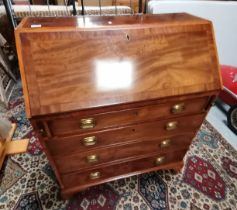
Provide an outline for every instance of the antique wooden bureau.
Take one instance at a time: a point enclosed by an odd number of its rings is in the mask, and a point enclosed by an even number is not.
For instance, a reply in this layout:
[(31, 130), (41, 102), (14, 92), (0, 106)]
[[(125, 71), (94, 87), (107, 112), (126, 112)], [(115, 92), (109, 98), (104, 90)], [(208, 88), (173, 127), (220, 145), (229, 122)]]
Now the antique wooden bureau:
[(62, 191), (62, 195), (65, 199), (76, 192), (91, 186), (133, 175), (160, 169), (173, 169), (177, 170), (181, 168), (183, 158), (192, 140), (203, 121), (209, 108), (221, 88), (221, 83), (215, 41), (211, 22), (186, 14), (166, 14), (158, 15), (108, 17), (28, 18), (23, 20), (15, 32), (20, 67), (25, 100), (26, 113), (39, 137), (44, 149), (56, 175)]

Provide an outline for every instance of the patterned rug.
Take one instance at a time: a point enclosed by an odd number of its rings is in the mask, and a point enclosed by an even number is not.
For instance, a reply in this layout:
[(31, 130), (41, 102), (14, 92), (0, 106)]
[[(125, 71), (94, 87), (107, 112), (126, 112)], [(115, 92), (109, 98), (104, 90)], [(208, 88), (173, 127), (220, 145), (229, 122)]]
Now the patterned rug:
[(30, 143), (27, 154), (15, 155), (11, 156), (4, 162), (4, 166), (0, 175), (0, 209), (8, 210), (12, 209), (17, 210), (39, 210), (43, 209), (62, 210), (110, 210), (114, 209), (133, 210), (181, 210), (185, 209), (198, 210), (237, 210), (237, 152), (226, 141), (208, 122), (204, 122), (185, 157), (184, 167), (181, 173), (175, 174), (171, 171), (160, 171), (132, 177), (97, 186), (76, 194), (70, 201), (64, 201), (60, 199), (59, 188), (53, 172), (44, 153), (35, 135), (29, 122), (25, 117), (24, 106), (21, 87), (19, 82), (16, 88), (8, 110), (0, 114), (1, 117), (5, 117), (18, 124), (14, 138), (30, 138)]

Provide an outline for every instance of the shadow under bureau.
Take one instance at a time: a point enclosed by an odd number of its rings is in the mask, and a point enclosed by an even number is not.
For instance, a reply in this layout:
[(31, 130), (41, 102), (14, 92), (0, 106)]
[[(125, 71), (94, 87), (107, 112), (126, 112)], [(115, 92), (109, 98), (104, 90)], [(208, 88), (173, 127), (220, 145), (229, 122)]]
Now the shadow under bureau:
[(40, 141), (57, 177), (64, 199), (76, 192), (91, 186), (133, 175), (160, 169), (172, 169), (179, 170), (182, 166), (182, 160), (193, 138), (200, 127), (213, 101), (221, 88), (218, 61), (212, 26), (211, 22), (186, 14), (165, 14), (158, 15), (90, 17), (38, 18), (27, 18), (23, 20), (16, 30), (15, 34), (25, 100), (26, 113), (39, 137)]

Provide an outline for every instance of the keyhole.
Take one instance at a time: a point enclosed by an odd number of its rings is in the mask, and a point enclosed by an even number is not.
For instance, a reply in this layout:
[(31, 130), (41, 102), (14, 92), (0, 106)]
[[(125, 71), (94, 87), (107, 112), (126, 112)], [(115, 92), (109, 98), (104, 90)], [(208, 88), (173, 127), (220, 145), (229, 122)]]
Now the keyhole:
[(130, 38), (128, 34), (127, 33), (126, 37), (129, 42)]

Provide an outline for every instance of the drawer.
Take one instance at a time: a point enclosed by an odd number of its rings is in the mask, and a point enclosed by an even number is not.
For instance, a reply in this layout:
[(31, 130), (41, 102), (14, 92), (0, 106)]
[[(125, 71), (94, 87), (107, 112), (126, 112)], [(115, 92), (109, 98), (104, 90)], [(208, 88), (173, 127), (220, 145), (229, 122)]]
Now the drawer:
[(73, 172), (80, 170), (84, 170), (89, 168), (101, 166), (108, 164), (114, 164), (120, 162), (126, 162), (132, 159), (137, 159), (142, 157), (145, 157), (162, 153), (162, 152), (171, 153), (178, 149), (187, 148), (192, 140), (193, 135), (185, 136), (178, 136), (169, 138), (165, 138), (157, 140), (136, 143), (128, 144), (120, 146), (105, 147), (105, 148), (90, 150), (85, 152), (79, 153), (69, 156), (59, 156), (54, 158), (55, 163), (58, 167), (59, 172), (63, 174)]
[[(63, 156), (85, 151), (89, 149), (100, 148), (105, 146), (114, 145), (124, 144), (129, 142), (142, 141), (162, 139), (185, 134), (189, 134), (193, 135), (200, 126), (205, 116), (204, 114), (195, 115), (177, 118), (165, 120), (144, 123), (132, 125), (120, 128), (104, 130), (103, 131), (93, 132), (86, 134), (71, 136), (70, 137), (58, 138), (49, 139), (46, 144), (52, 155), (57, 156)], [(174, 129), (165, 129), (171, 123), (176, 123)]]
[[(114, 165), (95, 169), (86, 171), (81, 173), (74, 173), (63, 175), (61, 176), (63, 184), (66, 189), (62, 190), (64, 195), (75, 192), (76, 191), (81, 190), (94, 185), (103, 183), (126, 177), (144, 172), (160, 169), (160, 168), (165, 169), (170, 169), (174, 167), (181, 161), (182, 161), (185, 154), (187, 150), (183, 149), (184, 150), (179, 150), (169, 154), (163, 153), (159, 155), (155, 155), (150, 157), (137, 160)], [(173, 164), (171, 168), (167, 168), (168, 164)]]
[(81, 115), (80, 113), (68, 115), (63, 115), (63, 117), (56, 118), (53, 120), (48, 120), (47, 123), (52, 136), (65, 136), (75, 134), (85, 133), (97, 130), (128, 125), (130, 124), (139, 123), (147, 121), (153, 121), (155, 120), (169, 117), (170, 118), (186, 114), (190, 114), (199, 113), (204, 111), (208, 101), (208, 97), (203, 97), (184, 101), (168, 102), (168, 103), (152, 105), (119, 111), (110, 112), (98, 114), (94, 114)]

